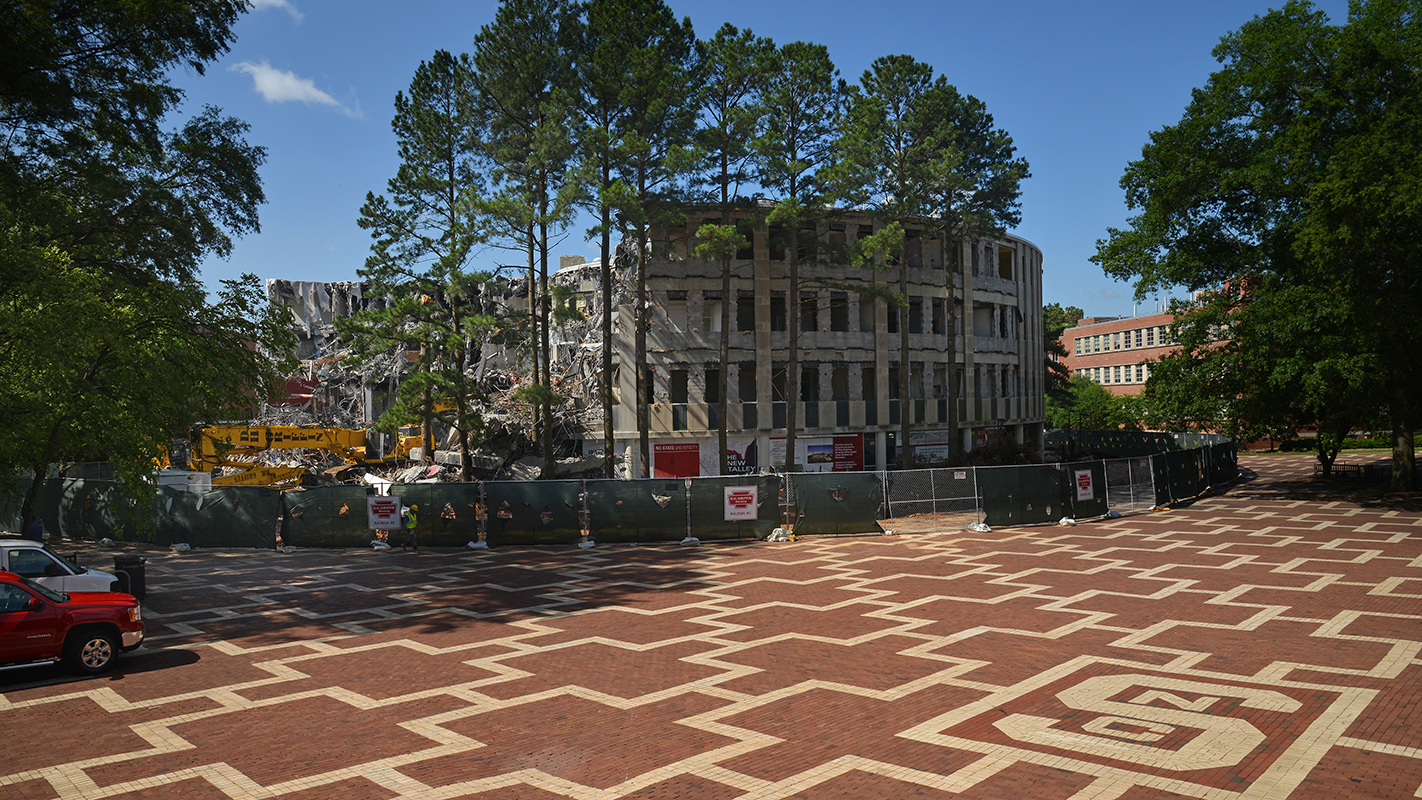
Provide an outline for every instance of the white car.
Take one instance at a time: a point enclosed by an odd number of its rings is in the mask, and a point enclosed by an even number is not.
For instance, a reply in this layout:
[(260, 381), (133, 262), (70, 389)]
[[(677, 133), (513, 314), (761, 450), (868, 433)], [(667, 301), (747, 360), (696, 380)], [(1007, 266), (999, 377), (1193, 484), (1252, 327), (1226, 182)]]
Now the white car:
[(0, 540), (0, 570), (16, 573), (52, 590), (65, 593), (78, 592), (103, 592), (118, 591), (119, 584), (115, 575), (109, 572), (76, 565), (39, 543), (25, 539)]

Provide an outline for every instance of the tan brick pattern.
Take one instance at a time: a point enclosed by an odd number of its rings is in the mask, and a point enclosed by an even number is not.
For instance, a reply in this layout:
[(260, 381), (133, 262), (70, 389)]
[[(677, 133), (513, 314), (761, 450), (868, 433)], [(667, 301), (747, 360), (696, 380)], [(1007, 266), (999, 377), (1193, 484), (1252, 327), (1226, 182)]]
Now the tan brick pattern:
[(1245, 457), (1254, 479), (1170, 510), (1062, 527), (701, 547), (629, 546), (403, 554), (357, 551), (153, 553), (149, 563), (149, 642), (109, 675), (81, 681), (44, 668), (0, 673), (0, 798), (296, 798), (477, 800), (661, 798), (1061, 798), (1065, 800), (1422, 797), (1422, 514), (1304, 492), (1307, 456)]

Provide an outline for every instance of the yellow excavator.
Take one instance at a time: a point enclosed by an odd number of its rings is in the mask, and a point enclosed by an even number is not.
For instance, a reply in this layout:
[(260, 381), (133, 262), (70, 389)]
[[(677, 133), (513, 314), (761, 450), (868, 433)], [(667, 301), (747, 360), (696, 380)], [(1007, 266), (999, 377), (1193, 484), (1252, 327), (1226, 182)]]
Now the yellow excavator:
[(420, 436), (401, 436), (394, 452), (382, 458), (367, 459), (366, 454), (366, 431), (340, 428), (289, 426), (210, 425), (194, 427), (189, 454), (189, 469), (209, 473), (216, 467), (239, 467), (241, 472), (212, 479), (212, 485), (243, 485), (285, 487), (299, 484), (307, 469), (303, 467), (263, 467), (233, 456), (250, 457), (262, 452), (279, 449), (316, 449), (334, 453), (349, 464), (378, 465), (408, 459), (412, 448), (420, 446)]

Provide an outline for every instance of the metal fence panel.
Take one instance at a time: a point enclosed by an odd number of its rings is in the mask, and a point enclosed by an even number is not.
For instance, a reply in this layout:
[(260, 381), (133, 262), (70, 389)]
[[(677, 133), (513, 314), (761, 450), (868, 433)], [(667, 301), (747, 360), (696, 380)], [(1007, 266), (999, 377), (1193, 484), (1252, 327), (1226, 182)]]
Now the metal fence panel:
[(683, 480), (662, 478), (632, 481), (608, 480), (587, 480), (587, 499), (589, 510), (589, 532), (592, 539), (598, 542), (679, 541), (687, 535), (687, 491)]
[(354, 547), (368, 544), (374, 538), (367, 526), (367, 486), (323, 486), (306, 488), (301, 491), (289, 491), (282, 494), (282, 537), (284, 545), (304, 547)]
[[(779, 499), (782, 482), (776, 475), (755, 475), (751, 476), (723, 476), (691, 479), (690, 531), (692, 536), (705, 540), (751, 538), (764, 538), (780, 524)], [(725, 516), (725, 490), (729, 487), (739, 487), (756, 486), (758, 503), (756, 519), (726, 521)]]
[[(497, 481), (483, 484), (488, 504), (487, 539), (490, 546), (513, 544), (569, 544), (579, 542), (582, 536), (581, 507), (582, 481)], [(420, 487), (401, 487), (401, 497), (408, 497), (410, 488)], [(438, 499), (431, 492), (427, 501), (433, 504)], [(475, 500), (466, 496), (466, 504)]]
[(1029, 465), (1025, 466), (977, 467), (977, 479), (982, 498), (984, 521), (991, 526), (1030, 524), (1055, 521), (1063, 513), (1064, 471), (1061, 465)]
[(916, 469), (910, 470), (892, 471), (884, 474), (884, 480), (887, 490), (886, 523), (899, 533), (915, 532), (932, 532), (936, 530), (935, 503), (933, 469)]
[(1091, 518), (1105, 515), (1109, 507), (1109, 486), (1106, 475), (1106, 462), (1097, 460), (1064, 465), (1063, 477), (1065, 482), (1064, 514), (1077, 519)]
[(265, 487), (230, 486), (199, 493), (168, 487), (159, 487), (155, 503), (152, 531), (144, 541), (160, 544), (187, 543), (195, 547), (241, 547), (274, 548), (278, 521), (282, 506), (281, 492)]
[(970, 467), (936, 469), (932, 471), (934, 492), (935, 530), (940, 531), (961, 530), (982, 519), (975, 468)]
[(1151, 467), (1149, 458), (1130, 458), (1105, 461), (1108, 503), (1111, 509), (1123, 512), (1129, 512), (1146, 510), (1155, 507), (1155, 498)]
[(880, 473), (862, 472), (829, 472), (825, 473), (792, 473), (785, 476), (794, 511), (794, 531), (800, 535), (882, 533), (883, 529), (877, 521), (883, 501), (883, 488)]

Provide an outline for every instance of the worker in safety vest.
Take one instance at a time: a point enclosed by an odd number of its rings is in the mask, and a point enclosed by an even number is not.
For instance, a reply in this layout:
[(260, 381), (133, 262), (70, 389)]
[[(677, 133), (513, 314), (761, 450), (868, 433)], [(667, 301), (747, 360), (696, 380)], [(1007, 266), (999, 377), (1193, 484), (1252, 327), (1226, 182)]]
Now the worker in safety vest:
[(411, 547), (415, 553), (418, 553), (418, 505), (413, 504), (404, 510), (402, 517), (407, 535), (407, 540), (402, 546), (402, 551), (408, 551)]

